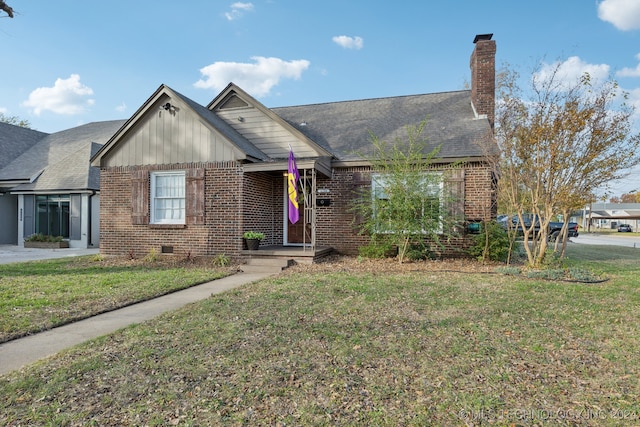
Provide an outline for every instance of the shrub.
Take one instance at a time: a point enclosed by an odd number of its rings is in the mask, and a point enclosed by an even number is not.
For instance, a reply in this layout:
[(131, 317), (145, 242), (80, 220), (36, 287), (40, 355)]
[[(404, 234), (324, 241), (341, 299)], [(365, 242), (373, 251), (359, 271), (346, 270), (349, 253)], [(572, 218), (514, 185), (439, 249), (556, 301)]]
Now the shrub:
[(473, 243), (468, 252), (472, 256), (481, 261), (506, 261), (509, 254), (510, 242), (507, 233), (502, 226), (495, 221), (491, 221), (482, 224), (481, 233), (473, 236)]
[(155, 248), (152, 247), (149, 252), (145, 257), (144, 259), (146, 262), (150, 262), (152, 263), (158, 261), (159, 257), (159, 256)]
[(25, 239), (25, 241), (30, 242), (60, 242), (64, 241), (62, 236), (57, 236), (45, 235), (41, 233), (36, 233), (38, 234), (33, 234), (29, 236)]
[(435, 259), (435, 255), (429, 249), (426, 245), (422, 244), (413, 244), (407, 251), (406, 256), (409, 260), (414, 261), (420, 261), (428, 259)]
[(504, 266), (496, 268), (496, 272), (501, 274), (508, 275), (515, 275), (517, 276), (521, 274), (521, 270), (519, 267), (509, 266)]
[(223, 253), (220, 253), (215, 256), (213, 260), (213, 265), (217, 267), (225, 267), (229, 265), (231, 261), (231, 258), (227, 255)]
[(362, 246), (358, 248), (360, 257), (378, 259), (385, 258), (389, 258), (397, 256), (398, 252), (397, 246), (392, 243), (389, 239), (376, 235), (369, 242), (366, 246)]

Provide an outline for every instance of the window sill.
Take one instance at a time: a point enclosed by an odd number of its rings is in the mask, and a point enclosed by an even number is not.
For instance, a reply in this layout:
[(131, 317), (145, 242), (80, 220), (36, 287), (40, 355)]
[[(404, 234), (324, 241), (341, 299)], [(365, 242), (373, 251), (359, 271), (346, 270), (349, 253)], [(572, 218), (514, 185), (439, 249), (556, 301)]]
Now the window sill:
[(149, 228), (154, 229), (181, 229), (186, 228), (186, 224), (149, 224)]

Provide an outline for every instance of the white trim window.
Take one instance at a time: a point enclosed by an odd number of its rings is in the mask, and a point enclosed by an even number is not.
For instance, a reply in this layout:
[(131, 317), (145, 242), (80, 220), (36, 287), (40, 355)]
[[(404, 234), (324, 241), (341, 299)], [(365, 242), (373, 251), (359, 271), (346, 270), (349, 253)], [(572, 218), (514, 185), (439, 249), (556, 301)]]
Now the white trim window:
[(377, 232), (386, 233), (397, 231), (401, 227), (405, 232), (414, 233), (442, 232), (444, 207), (443, 196), (443, 177), (441, 172), (423, 172), (410, 177), (402, 176), (397, 177), (393, 174), (376, 173), (372, 174), (372, 193), (373, 213), (376, 223)]
[(151, 223), (158, 224), (185, 224), (185, 208), (186, 204), (185, 193), (185, 171), (163, 171), (161, 172), (151, 172)]

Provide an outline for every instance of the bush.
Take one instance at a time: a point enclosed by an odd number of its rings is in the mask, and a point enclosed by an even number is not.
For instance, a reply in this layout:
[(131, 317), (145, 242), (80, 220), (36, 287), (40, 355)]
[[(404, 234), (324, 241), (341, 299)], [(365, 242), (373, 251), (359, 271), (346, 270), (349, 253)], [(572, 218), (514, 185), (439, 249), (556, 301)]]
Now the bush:
[(509, 254), (510, 243), (507, 233), (502, 226), (495, 221), (492, 221), (482, 224), (481, 233), (473, 236), (473, 243), (468, 252), (472, 256), (481, 261), (506, 261)]
[(30, 242), (48, 242), (46, 243), (53, 242), (60, 242), (64, 241), (62, 236), (58, 236), (44, 235), (41, 233), (37, 233), (39, 234), (33, 234), (26, 238), (25, 241)]
[(414, 261), (420, 261), (428, 259), (435, 259), (435, 255), (433, 253), (426, 245), (422, 244), (413, 244), (407, 251), (406, 256), (409, 260)]
[(362, 246), (358, 248), (359, 256), (366, 258), (378, 259), (387, 258), (391, 258), (397, 256), (398, 252), (397, 246), (396, 246), (389, 240), (382, 237), (374, 236), (366, 246)]
[(217, 267), (224, 267), (228, 266), (231, 262), (231, 258), (227, 255), (223, 253), (220, 253), (215, 256), (213, 260), (213, 265)]

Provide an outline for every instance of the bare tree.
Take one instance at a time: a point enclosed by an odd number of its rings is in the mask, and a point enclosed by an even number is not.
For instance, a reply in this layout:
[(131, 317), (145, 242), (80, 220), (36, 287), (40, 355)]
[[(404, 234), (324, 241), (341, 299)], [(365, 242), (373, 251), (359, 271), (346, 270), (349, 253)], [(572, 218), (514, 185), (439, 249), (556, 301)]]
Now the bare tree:
[(5, 2), (6, 1), (0, 0), (0, 10), (1, 10), (7, 13), (8, 17), (12, 18), (14, 17), (14, 13), (13, 9)]

